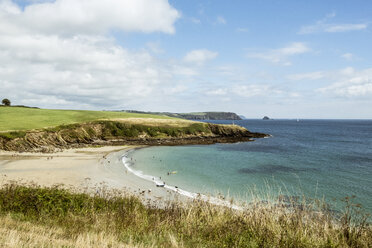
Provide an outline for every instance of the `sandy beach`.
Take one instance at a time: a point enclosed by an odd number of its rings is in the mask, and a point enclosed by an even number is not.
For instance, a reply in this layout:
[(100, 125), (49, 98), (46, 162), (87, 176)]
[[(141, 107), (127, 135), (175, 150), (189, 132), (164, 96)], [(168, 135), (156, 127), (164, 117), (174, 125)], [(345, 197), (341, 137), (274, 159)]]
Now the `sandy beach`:
[(140, 196), (145, 203), (161, 206), (169, 201), (182, 200), (183, 201), (187, 198), (165, 188), (156, 187), (154, 183), (140, 178), (127, 171), (122, 162), (122, 157), (127, 151), (139, 147), (129, 146), (106, 146), (108, 147), (92, 148), (70, 149), (55, 153), (20, 153), (0, 151), (0, 186), (7, 183), (14, 181), (25, 183), (33, 183), (42, 186), (64, 185), (64, 186), (81, 192), (100, 193), (103, 189), (116, 190), (120, 190)]

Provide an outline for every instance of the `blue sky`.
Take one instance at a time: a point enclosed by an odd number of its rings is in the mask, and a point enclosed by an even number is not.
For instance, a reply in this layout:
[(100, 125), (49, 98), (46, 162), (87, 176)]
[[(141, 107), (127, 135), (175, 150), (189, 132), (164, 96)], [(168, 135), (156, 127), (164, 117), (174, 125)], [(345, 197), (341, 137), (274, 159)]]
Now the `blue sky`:
[(0, 0), (0, 87), (0, 97), (10, 97), (14, 103), (52, 108), (109, 109), (133, 109), (151, 111), (191, 112), (196, 111), (233, 111), (251, 118), (259, 118), (265, 115), (275, 118), (372, 118), (372, 66), (371, 31), (372, 1), (275, 1), (127, 0), (92, 0), (22, 1)]

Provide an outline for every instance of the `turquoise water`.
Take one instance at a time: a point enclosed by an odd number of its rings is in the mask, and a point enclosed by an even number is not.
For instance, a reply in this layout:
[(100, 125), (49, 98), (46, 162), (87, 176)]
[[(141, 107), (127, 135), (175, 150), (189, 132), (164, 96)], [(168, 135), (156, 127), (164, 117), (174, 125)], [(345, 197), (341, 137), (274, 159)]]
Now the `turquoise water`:
[[(302, 120), (298, 122), (294, 120), (242, 120), (234, 123), (253, 131), (272, 134), (273, 138), (261, 139), (250, 142), (231, 144), (220, 144), (204, 146), (152, 147), (138, 150), (130, 154), (134, 162), (133, 169), (141, 171), (145, 174), (161, 177), (167, 184), (177, 186), (188, 191), (214, 195), (221, 193), (240, 200), (249, 201), (252, 191), (264, 198), (268, 194), (272, 196), (280, 194), (291, 195), (303, 195), (313, 198), (324, 198), (329, 202), (337, 206), (343, 197), (356, 195), (356, 201), (362, 204), (368, 211), (372, 212), (372, 121), (360, 120)], [(232, 123), (228, 121), (216, 121), (213, 123)], [(168, 175), (168, 171), (178, 173)]]

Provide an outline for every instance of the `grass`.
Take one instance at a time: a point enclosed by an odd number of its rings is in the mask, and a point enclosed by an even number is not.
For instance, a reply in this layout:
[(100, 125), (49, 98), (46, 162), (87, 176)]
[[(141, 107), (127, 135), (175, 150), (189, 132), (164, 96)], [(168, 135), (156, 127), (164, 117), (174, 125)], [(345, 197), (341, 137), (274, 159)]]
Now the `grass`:
[[(104, 233), (95, 233), (87, 232), (80, 235), (73, 239), (66, 237), (64, 229), (56, 227), (47, 228), (44, 226), (27, 222), (16, 221), (12, 216), (1, 216), (0, 219), (1, 226), (0, 227), (0, 246), (3, 247), (52, 247), (73, 247), (77, 248), (94, 247), (123, 247), (122, 243), (116, 240), (116, 237), (111, 236)], [(137, 245), (126, 244), (127, 248), (142, 247)]]
[(305, 247), (371, 247), (372, 241), (372, 231), (364, 216), (354, 211), (357, 206), (348, 201), (343, 216), (338, 220), (318, 211), (314, 211), (315, 205), (303, 208), (296, 208), (290, 209), (271, 204), (256, 204), (242, 211), (235, 211), (227, 208), (214, 206), (204, 202), (196, 201), (186, 206), (174, 203), (170, 203), (166, 208), (162, 209), (144, 205), (136, 196), (129, 195), (124, 192), (109, 192), (102, 189), (100, 195), (90, 195), (79, 193), (72, 193), (68, 190), (57, 187), (43, 188), (36, 186), (26, 186), (14, 184), (7, 184), (0, 189), (0, 245), (7, 247), (123, 247)]
[(125, 122), (119, 122), (103, 121), (102, 124), (105, 125), (104, 132), (104, 136), (109, 137), (109, 136), (116, 137), (137, 137), (141, 134), (146, 134), (151, 137), (160, 137), (164, 136), (171, 137), (181, 137), (187, 135), (194, 134), (210, 134), (211, 132), (208, 128), (207, 124), (203, 123), (196, 123), (190, 122), (188, 126), (171, 126), (167, 125), (159, 126), (151, 126), (139, 124), (129, 124)]
[(0, 131), (0, 137), (5, 138), (7, 140), (11, 140), (17, 138), (21, 138), (25, 136), (26, 134), (26, 132), (22, 131), (10, 131), (12, 132), (7, 132), (1, 133)]
[(104, 119), (144, 118), (167, 119), (172, 119), (171, 117), (155, 115), (129, 113), (119, 112), (97, 111), (71, 110), (60, 110), (40, 109), (16, 107), (0, 107), (0, 132), (7, 131), (21, 131), (45, 128), (76, 123), (81, 123)]

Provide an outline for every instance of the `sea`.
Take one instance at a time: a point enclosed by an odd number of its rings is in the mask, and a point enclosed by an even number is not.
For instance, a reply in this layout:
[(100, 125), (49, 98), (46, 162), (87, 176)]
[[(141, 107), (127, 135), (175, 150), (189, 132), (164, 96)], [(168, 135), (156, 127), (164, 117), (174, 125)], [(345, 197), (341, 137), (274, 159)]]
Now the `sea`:
[[(298, 197), (305, 197), (309, 199), (321, 199), (336, 209), (342, 209), (345, 203), (344, 199), (348, 197), (352, 198), (353, 202), (361, 204), (365, 211), (372, 213), (372, 120), (259, 120), (247, 119), (233, 122), (238, 125), (246, 128), (252, 132), (260, 132), (270, 134), (271, 138), (263, 138), (248, 142), (228, 144), (150, 147), (133, 151), (127, 155), (134, 162), (130, 165), (132, 170), (152, 178), (156, 178), (185, 192), (196, 193), (216, 197), (223, 197), (239, 202), (248, 203), (254, 199), (274, 199), (281, 196)], [(232, 121), (208, 121), (213, 123), (226, 124), (232, 124)]]

